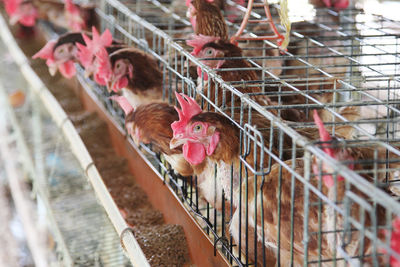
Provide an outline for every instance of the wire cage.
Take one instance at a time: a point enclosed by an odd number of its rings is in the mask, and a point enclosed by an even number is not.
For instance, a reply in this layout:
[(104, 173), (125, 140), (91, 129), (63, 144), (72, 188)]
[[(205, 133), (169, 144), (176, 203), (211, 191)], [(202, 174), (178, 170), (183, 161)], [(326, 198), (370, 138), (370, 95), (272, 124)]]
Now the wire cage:
[[(373, 266), (389, 266), (391, 259), (400, 259), (399, 255), (389, 246), (393, 220), (400, 215), (400, 207), (398, 203), (400, 154), (399, 123), (399, 22), (352, 7), (340, 12), (328, 9), (316, 9), (311, 6), (301, 15), (293, 8), (289, 10), (292, 22), (289, 47), (284, 52), (271, 40), (239, 40), (242, 56), (219, 58), (195, 58), (186, 43), (193, 32), (186, 15), (186, 8), (178, 1), (130, 1), (104, 0), (96, 11), (101, 19), (102, 27), (110, 29), (114, 37), (143, 50), (157, 59), (163, 72), (163, 97), (174, 105), (173, 91), (182, 92), (195, 98), (204, 110), (222, 114), (238, 130), (238, 142), (232, 141), (239, 149), (236, 165), (224, 166), (217, 162), (210, 168), (214, 170), (213, 184), (215, 200), (223, 196), (225, 201), (206, 202), (201, 187), (204, 176), (182, 177), (171, 170), (162, 155), (153, 152), (151, 146), (140, 145), (165, 179), (201, 224), (214, 243), (216, 249), (220, 250), (233, 266), (294, 265), (343, 266), (347, 264), (358, 266), (367, 263)], [(123, 125), (123, 113), (109, 100), (107, 91), (81, 76), (80, 81), (91, 85), (110, 113)], [(252, 37), (271, 34), (271, 29), (261, 24), (248, 24), (243, 34)], [(313, 118), (314, 111), (318, 112), (332, 138), (322, 141)], [(246, 63), (245, 67), (210, 68), (208, 62), (218, 60)], [(225, 72), (235, 73), (247, 71), (256, 73), (256, 79), (223, 79)], [(241, 15), (227, 21), (230, 37), (237, 31), (241, 24)], [(279, 5), (271, 2), (270, 10), (279, 31), (283, 31), (278, 14)], [(265, 20), (264, 8), (260, 4), (252, 9), (251, 19)], [(227, 4), (243, 15), (246, 8), (228, 0)], [(224, 175), (230, 182), (222, 191), (220, 178)], [(222, 175), (220, 169), (229, 170)], [(198, 75), (193, 74), (198, 67)]]

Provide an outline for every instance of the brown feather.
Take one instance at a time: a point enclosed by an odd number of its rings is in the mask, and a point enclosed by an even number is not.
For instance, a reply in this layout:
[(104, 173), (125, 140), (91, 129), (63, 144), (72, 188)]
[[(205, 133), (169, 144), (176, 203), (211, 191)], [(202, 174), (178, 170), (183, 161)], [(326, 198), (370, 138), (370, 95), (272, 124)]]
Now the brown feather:
[[(280, 231), (280, 262), (282, 266), (290, 266), (290, 250), (292, 242), (290, 234), (291, 226), (291, 217), (290, 212), (293, 202), (293, 234), (294, 266), (302, 266), (304, 258), (303, 230), (304, 214), (304, 184), (297, 181), (294, 188), (294, 199), (292, 202), (292, 189), (291, 182), (293, 174), (279, 164), (275, 164), (268, 175), (264, 179), (264, 184), (260, 176), (255, 183), (254, 177), (248, 177), (247, 186), (243, 181), (242, 188), (242, 199), (245, 199), (247, 193), (249, 206), (248, 207), (249, 233), (254, 232), (255, 225), (250, 222), (256, 222), (257, 227), (261, 227), (261, 209), (263, 209), (264, 221), (265, 243), (277, 245), (278, 231)], [(341, 241), (341, 232), (337, 232), (337, 244), (332, 243), (334, 233), (321, 233), (321, 252), (318, 251), (318, 235), (314, 234), (309, 235), (308, 244), (308, 261), (317, 261), (320, 255), (324, 260), (332, 259), (337, 246)], [(333, 211), (328, 204), (324, 204), (320, 215), (317, 205), (309, 206), (308, 233), (319, 233), (319, 216), (321, 221), (322, 232), (333, 231)], [(338, 181), (336, 189), (323, 186), (320, 192), (343, 207), (346, 190), (346, 181)], [(358, 249), (361, 236), (353, 232), (349, 243), (345, 248), (352, 257), (358, 255)], [(260, 242), (257, 243), (257, 251), (254, 247), (254, 234), (249, 242), (250, 258), (254, 259), (257, 252), (258, 266), (262, 261), (262, 246)], [(236, 244), (239, 240), (238, 233), (239, 210), (235, 211), (231, 226), (231, 233), (235, 238)], [(294, 171), (304, 177), (304, 159), (296, 159), (294, 163)], [(350, 210), (350, 214), (355, 220), (360, 220), (360, 207), (354, 202)], [(278, 229), (278, 181), (281, 180), (280, 206), (281, 212), (280, 229)], [(382, 207), (378, 207), (377, 211), (378, 225), (385, 225), (385, 218)], [(243, 204), (242, 217), (242, 245), (245, 239), (246, 230), (244, 226), (246, 221), (245, 209)], [(336, 217), (336, 229), (344, 229), (344, 217), (338, 213)], [(372, 244), (368, 238), (364, 238), (364, 253), (370, 254)], [(321, 200), (317, 195), (310, 191), (308, 203), (317, 203)], [(349, 186), (352, 192), (364, 199), (369, 198), (354, 186)], [(365, 228), (371, 226), (371, 216), (366, 212)], [(314, 176), (310, 181), (313, 187), (318, 188), (318, 179)], [(255, 218), (255, 209), (253, 201), (257, 195), (257, 218)], [(261, 228), (257, 230), (258, 240), (261, 241)], [(265, 251), (274, 250), (272, 246), (268, 245)], [(292, 159), (284, 163), (292, 167)], [(263, 197), (263, 207), (261, 207), (260, 195)], [(323, 263), (322, 266), (330, 266), (330, 263)], [(369, 180), (369, 176), (364, 177)]]
[[(174, 149), (170, 149), (170, 142), (173, 136), (173, 132), (170, 125), (175, 121), (179, 120), (179, 117), (174, 107), (165, 103), (150, 103), (152, 104), (142, 105), (136, 108), (134, 112), (132, 112), (126, 116), (125, 123), (131, 127), (130, 131), (134, 133), (135, 131), (139, 131), (140, 140), (133, 140), (148, 144), (152, 144), (154, 152), (160, 152), (170, 156), (182, 154), (182, 146)], [(176, 166), (173, 166), (177, 172), (184, 176), (192, 175), (193, 170), (189, 163), (183, 160)]]
[(220, 8), (214, 4), (210, 3), (205, 0), (193, 0), (193, 4), (196, 10), (196, 29), (195, 33), (204, 35), (211, 36), (221, 37), (221, 39), (226, 40), (228, 39), (228, 32), (227, 27), (222, 14)]
[(110, 55), (111, 65), (112, 63), (113, 68), (115, 63), (118, 59), (124, 59), (129, 61), (132, 65), (134, 69), (132, 79), (129, 79), (129, 83), (128, 88), (136, 94), (141, 93), (143, 94), (147, 89), (154, 88), (159, 88), (160, 93), (162, 89), (163, 76), (161, 71), (155, 58), (148, 54), (136, 48), (130, 47), (131, 48), (122, 49), (115, 52)]
[(127, 115), (125, 120), (125, 124), (132, 123), (133, 130), (138, 129), (140, 132), (140, 142), (147, 144), (153, 144), (156, 152), (161, 152), (169, 155), (182, 152), (181, 148), (171, 150), (169, 147), (169, 143), (173, 136), (172, 130), (170, 126), (173, 122), (179, 120), (178, 115), (174, 107), (164, 103), (151, 103), (153, 104), (142, 105), (135, 109), (135, 111)]

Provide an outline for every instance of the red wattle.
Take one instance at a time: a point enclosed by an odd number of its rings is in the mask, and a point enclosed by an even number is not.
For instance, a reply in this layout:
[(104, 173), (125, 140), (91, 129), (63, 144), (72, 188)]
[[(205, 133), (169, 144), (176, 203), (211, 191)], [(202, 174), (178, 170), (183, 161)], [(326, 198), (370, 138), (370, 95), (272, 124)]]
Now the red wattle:
[(67, 78), (69, 78), (73, 77), (76, 73), (76, 71), (75, 66), (73, 61), (67, 61), (59, 66), (59, 70), (62, 75)]
[(205, 81), (208, 81), (208, 74), (206, 72), (202, 73), (201, 67), (197, 67), (197, 71), (198, 77), (202, 78), (203, 77)]
[(206, 154), (205, 153), (205, 149), (203, 145), (199, 143), (195, 143), (188, 141), (188, 142), (184, 144), (182, 148), (184, 157), (189, 163), (193, 165), (197, 165), (203, 162), (205, 158)]

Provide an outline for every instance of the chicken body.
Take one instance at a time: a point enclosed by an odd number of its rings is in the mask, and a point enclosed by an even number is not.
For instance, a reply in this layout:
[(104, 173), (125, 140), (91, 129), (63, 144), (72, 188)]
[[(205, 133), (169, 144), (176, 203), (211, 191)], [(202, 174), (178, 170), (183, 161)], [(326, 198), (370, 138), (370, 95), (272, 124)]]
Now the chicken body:
[(169, 143), (172, 138), (173, 134), (172, 130), (170, 126), (174, 121), (178, 120), (178, 114), (174, 108), (174, 107), (165, 103), (152, 103), (138, 106), (135, 110), (127, 115), (125, 119), (125, 124), (128, 131), (137, 145), (141, 142), (145, 144), (152, 144), (155, 152), (163, 153), (166, 159), (174, 170), (183, 176), (188, 176), (192, 175), (193, 171), (190, 165), (183, 157), (181, 147), (170, 149)]
[[(201, 0), (187, 0), (188, 11), (187, 16), (189, 17), (193, 28), (196, 34), (199, 35), (212, 36), (219, 37), (224, 40), (228, 40), (228, 29), (221, 11), (221, 7), (217, 6), (220, 3), (214, 3), (213, 1)], [(223, 2), (224, 1), (218, 1)]]
[(75, 62), (79, 62), (78, 55), (77, 43), (84, 44), (84, 40), (81, 33), (75, 32), (71, 33), (67, 33), (61, 36), (56, 40), (52, 40), (48, 42), (45, 46), (32, 57), (33, 59), (40, 58), (45, 59), (48, 66), (50, 74), (54, 76), (58, 69), (64, 77), (69, 78), (73, 77), (77, 73), (74, 64)]
[[(252, 255), (257, 255), (257, 265), (263, 265), (263, 251), (262, 240), (264, 231), (264, 239), (266, 258), (266, 262), (273, 260), (278, 248), (278, 231), (280, 235), (280, 266), (303, 266), (304, 260), (304, 187), (303, 183), (296, 181), (293, 189), (291, 184), (293, 173), (279, 164), (274, 164), (269, 174), (264, 177), (248, 177), (247, 184), (242, 182), (242, 210), (240, 215), (238, 207), (233, 215), (230, 227), (231, 233), (236, 243), (241, 242), (243, 251), (246, 237), (249, 239), (248, 252)], [(353, 232), (350, 240), (347, 240), (347, 244), (342, 244), (342, 232), (335, 233), (335, 229), (345, 229), (345, 216), (335, 211), (333, 207), (325, 204), (319, 214), (318, 206), (314, 205), (309, 206), (308, 213), (308, 233), (315, 233), (322, 232), (320, 241), (317, 234), (309, 234), (307, 245), (308, 249), (308, 261), (318, 261), (320, 256), (323, 261), (322, 266), (331, 266), (334, 255), (338, 258), (342, 256), (336, 247), (344, 246), (345, 252), (352, 256), (357, 256), (361, 247), (362, 242), (364, 242), (364, 255), (371, 255), (373, 247), (371, 241), (357, 232)], [(322, 186), (321, 193), (328, 197), (331, 201), (335, 201), (341, 209), (345, 210), (344, 203), (346, 191), (346, 182), (342, 180), (336, 182), (336, 187)], [(296, 173), (304, 177), (304, 159), (299, 159), (285, 161), (285, 164)], [(352, 203), (349, 216), (361, 221), (360, 212), (360, 206)], [(385, 218), (382, 207), (378, 207), (375, 215), (378, 219), (378, 225), (385, 225)], [(278, 199), (279, 179), (281, 184), (280, 201), (281, 217), (279, 231), (278, 226)], [(369, 198), (353, 185), (348, 189), (363, 199)], [(321, 199), (310, 190), (308, 203), (317, 203)], [(365, 227), (371, 227), (371, 216), (366, 212)], [(313, 178), (309, 181), (313, 187), (318, 188), (318, 179)], [(293, 242), (291, 237), (291, 207), (293, 211)], [(257, 249), (254, 242), (254, 230), (257, 234)], [(290, 250), (293, 243), (293, 264), (291, 260)], [(248, 200), (247, 219), (245, 203), (246, 195)], [(373, 262), (370, 257), (365, 258), (365, 262)], [(240, 219), (242, 228), (239, 237), (239, 223)], [(319, 217), (323, 228), (319, 231)], [(321, 242), (321, 252), (318, 249), (318, 241)], [(247, 233), (245, 226), (248, 222), (248, 228)], [(370, 176), (365, 178), (370, 180)], [(339, 266), (342, 266), (340, 261)]]

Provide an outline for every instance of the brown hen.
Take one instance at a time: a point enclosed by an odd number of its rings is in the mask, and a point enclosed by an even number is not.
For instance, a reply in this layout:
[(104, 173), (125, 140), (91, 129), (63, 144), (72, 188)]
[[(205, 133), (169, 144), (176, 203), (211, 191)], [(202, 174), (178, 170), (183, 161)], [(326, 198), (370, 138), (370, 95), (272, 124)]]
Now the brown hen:
[(181, 146), (170, 150), (170, 140), (172, 139), (173, 133), (170, 125), (178, 119), (178, 114), (174, 108), (174, 107), (165, 103), (153, 103), (141, 105), (134, 109), (124, 96), (114, 96), (113, 99), (117, 101), (126, 114), (125, 121), (125, 126), (135, 143), (135, 144), (139, 146), (140, 142), (147, 144), (152, 144), (154, 152), (162, 153), (167, 161), (176, 172), (183, 176), (191, 176), (193, 172), (191, 165), (183, 158)]

